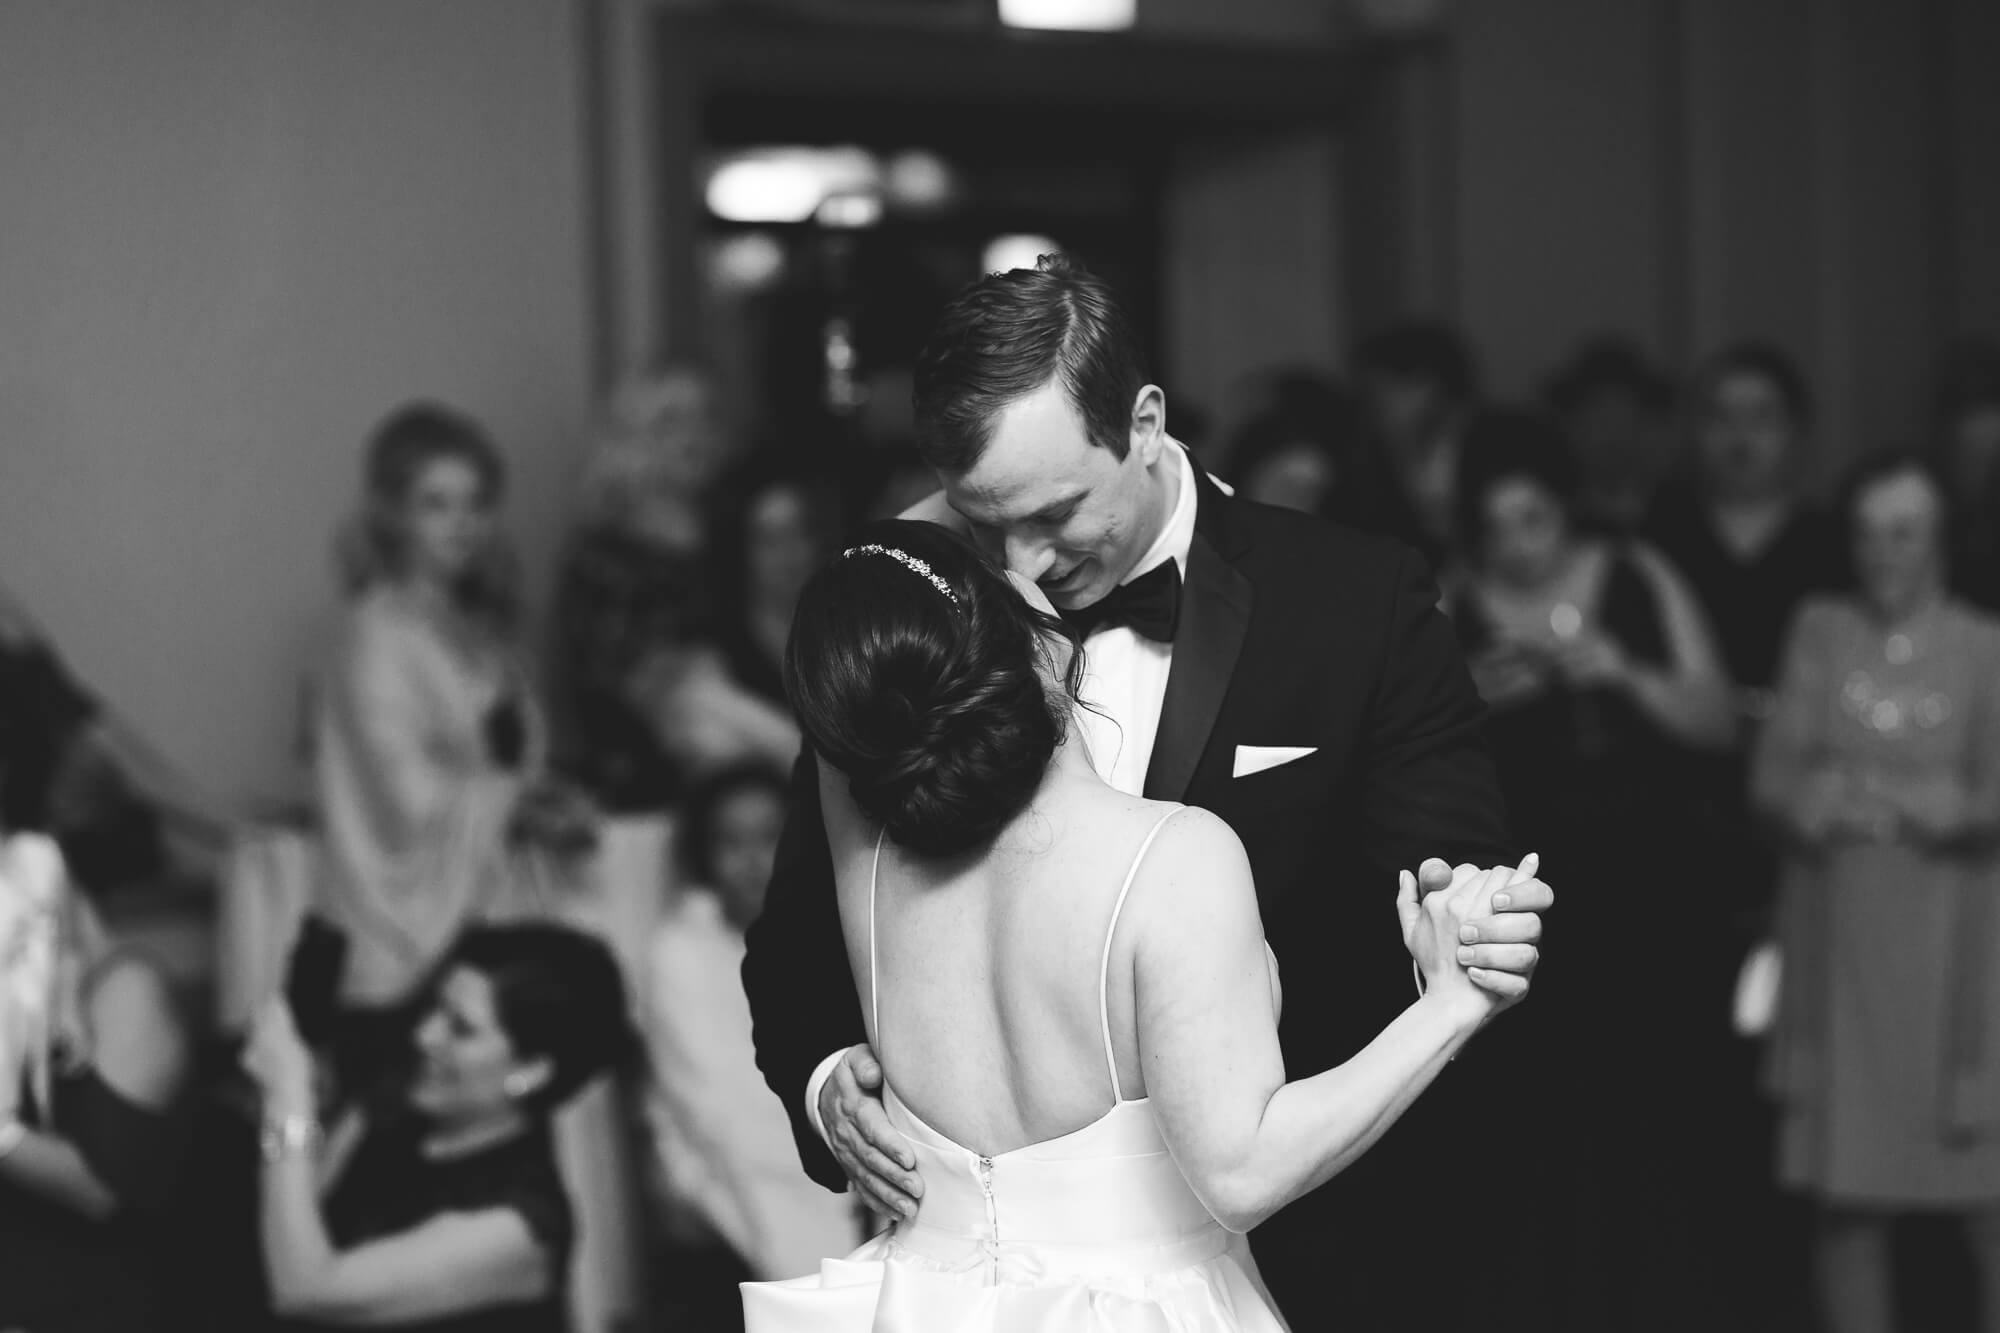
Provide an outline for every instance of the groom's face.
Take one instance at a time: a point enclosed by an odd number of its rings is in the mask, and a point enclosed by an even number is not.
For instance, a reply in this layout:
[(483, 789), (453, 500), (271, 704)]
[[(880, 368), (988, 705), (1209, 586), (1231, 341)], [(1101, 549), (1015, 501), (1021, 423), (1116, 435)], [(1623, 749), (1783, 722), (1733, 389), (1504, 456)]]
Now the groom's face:
[(1163, 493), (1155, 474), (1165, 440), (1156, 388), (1142, 393), (1135, 411), (1129, 450), (1124, 458), (1094, 444), (1058, 380), (1003, 408), (984, 451), (967, 471), (941, 477), (947, 501), (972, 524), (980, 540), (1004, 557), (1009, 570), (1035, 583), (1057, 608), (1074, 609), (1094, 604), (1126, 577), (1151, 545), (1165, 519)]

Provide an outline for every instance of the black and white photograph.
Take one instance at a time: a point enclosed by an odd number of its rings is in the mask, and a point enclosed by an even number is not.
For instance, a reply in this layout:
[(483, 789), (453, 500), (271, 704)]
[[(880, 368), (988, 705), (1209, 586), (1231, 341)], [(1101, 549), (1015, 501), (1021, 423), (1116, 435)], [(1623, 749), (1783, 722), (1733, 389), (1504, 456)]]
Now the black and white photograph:
[(1992, 0), (0, 0), (0, 1333), (2000, 1333), (2000, 4)]

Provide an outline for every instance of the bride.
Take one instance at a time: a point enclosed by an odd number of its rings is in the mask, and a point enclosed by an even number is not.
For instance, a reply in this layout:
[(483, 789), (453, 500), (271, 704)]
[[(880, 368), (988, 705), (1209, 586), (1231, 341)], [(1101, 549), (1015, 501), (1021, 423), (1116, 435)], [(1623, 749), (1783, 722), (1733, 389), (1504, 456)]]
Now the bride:
[(1426, 990), (1367, 1046), (1338, 1067), (1287, 1083), (1277, 1037), (1278, 973), (1263, 936), (1249, 862), (1231, 829), (1206, 811), (1127, 796), (1098, 779), (1069, 720), (1082, 670), (1073, 643), (1036, 585), (992, 567), (967, 541), (931, 523), (891, 522), (823, 569), (803, 591), (787, 651), (786, 687), (815, 752), (845, 940), (892, 1121), (908, 1139), (923, 1183), (921, 1204), (859, 1250), (802, 1279), (742, 1284), (749, 1333), (825, 1330), (944, 1333), (954, 1330), (1282, 1330), (1242, 1235), (1367, 1152), (1481, 1025), (1510, 1004), (1456, 961), (1460, 922), (1480, 916), (1513, 871), (1466, 872), (1421, 902), (1407, 873), (1396, 906)]

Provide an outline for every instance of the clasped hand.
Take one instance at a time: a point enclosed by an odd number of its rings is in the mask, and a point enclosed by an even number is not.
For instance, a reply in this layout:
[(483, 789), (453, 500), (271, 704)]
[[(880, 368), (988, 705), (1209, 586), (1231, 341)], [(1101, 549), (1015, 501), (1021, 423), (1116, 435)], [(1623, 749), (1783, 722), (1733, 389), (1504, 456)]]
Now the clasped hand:
[[(1430, 985), (1463, 986), (1473, 995), (1484, 994), (1488, 1018), (1524, 998), (1539, 957), (1543, 913), (1554, 904), (1553, 891), (1536, 877), (1539, 859), (1531, 855), (1518, 867), (1452, 867), (1438, 857), (1425, 861), (1416, 873), (1402, 871), (1398, 903), (1404, 941)], [(872, 1050), (865, 1043), (846, 1050), (821, 1088), (817, 1107), (827, 1142), (841, 1166), (871, 1207), (890, 1217), (913, 1217), (924, 1188), (909, 1144), (888, 1118), (882, 1099), (882, 1069)]]
[(1426, 861), (1416, 874), (1401, 872), (1397, 905), (1404, 941), (1430, 990), (1441, 988), (1470, 1000), (1483, 1000), (1486, 1018), (1518, 1002), (1526, 994), (1539, 957), (1542, 911), (1553, 905), (1553, 892), (1535, 876), (1539, 858), (1531, 853), (1518, 868), (1499, 866), (1483, 870), (1465, 863), (1453, 868), (1435, 858)]

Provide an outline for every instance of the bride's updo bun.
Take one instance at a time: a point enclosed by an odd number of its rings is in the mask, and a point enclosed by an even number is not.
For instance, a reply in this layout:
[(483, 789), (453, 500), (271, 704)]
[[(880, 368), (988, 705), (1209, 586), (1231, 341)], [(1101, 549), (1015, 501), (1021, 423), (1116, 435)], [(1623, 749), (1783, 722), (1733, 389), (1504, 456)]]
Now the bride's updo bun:
[[(985, 843), (1031, 800), (1066, 724), (1067, 701), (1052, 696), (1038, 667), (1044, 660), (1044, 631), (1064, 632), (1060, 621), (1035, 609), (969, 541), (935, 524), (900, 520), (868, 525), (848, 554), (836, 557), (813, 577), (801, 594), (787, 647), (784, 676), (787, 695), (814, 750), (848, 779), (851, 793), (862, 812), (883, 825), (889, 838), (909, 850), (942, 857)], [(1065, 686), (1073, 698), (1080, 673), (1080, 656), (1073, 653)]]

